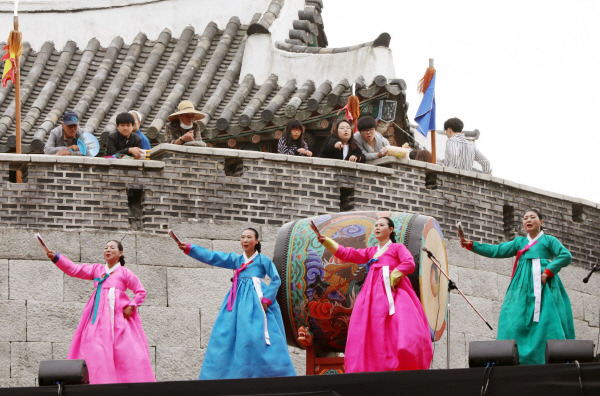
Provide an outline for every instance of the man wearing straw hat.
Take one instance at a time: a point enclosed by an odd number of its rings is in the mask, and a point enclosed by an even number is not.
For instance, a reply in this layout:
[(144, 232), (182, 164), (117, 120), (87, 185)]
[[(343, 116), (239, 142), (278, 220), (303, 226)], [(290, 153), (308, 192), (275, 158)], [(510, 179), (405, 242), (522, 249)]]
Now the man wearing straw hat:
[(204, 118), (204, 114), (202, 112), (195, 110), (193, 103), (187, 100), (182, 100), (178, 106), (178, 111), (168, 116), (168, 121), (170, 121), (166, 126), (166, 142), (168, 143), (180, 145), (187, 144), (197, 146), (206, 146), (201, 137), (200, 125), (195, 122)]

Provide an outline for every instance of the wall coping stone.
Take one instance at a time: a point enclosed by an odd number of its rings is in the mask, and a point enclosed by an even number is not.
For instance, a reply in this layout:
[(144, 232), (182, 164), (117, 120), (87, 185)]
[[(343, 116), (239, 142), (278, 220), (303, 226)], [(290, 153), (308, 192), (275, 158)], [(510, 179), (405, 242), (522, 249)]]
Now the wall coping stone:
[[(478, 172), (459, 170), (435, 164), (426, 163), (402, 158), (388, 157), (380, 158), (366, 164), (316, 157), (299, 157), (280, 154), (220, 148), (185, 146), (169, 144), (159, 144), (152, 150), (151, 157), (156, 158), (165, 153), (180, 153), (232, 158), (262, 159), (271, 161), (296, 163), (300, 164), (358, 170), (368, 172), (379, 173), (383, 175), (392, 175), (399, 169), (406, 167), (419, 168), (444, 174), (457, 175), (495, 183), (516, 189), (591, 207), (595, 209), (600, 209), (600, 203), (545, 190)], [(59, 163), (84, 165), (129, 167), (155, 169), (165, 169), (165, 162), (158, 160), (144, 160), (110, 159), (95, 157), (80, 157), (58, 156), (39, 154), (22, 154), (2, 153), (0, 157), (0, 163), (4, 162), (21, 164), (28, 163), (42, 163), (55, 164)]]
[(60, 156), (40, 154), (19, 155), (15, 154), (8, 154), (0, 154), (0, 162), (19, 163), (43, 163), (54, 164), (58, 163), (87, 165), (106, 166), (133, 167), (138, 168), (142, 167), (147, 168), (164, 168), (165, 166), (164, 161), (148, 160), (118, 159), (112, 159), (97, 157), (67, 156)]

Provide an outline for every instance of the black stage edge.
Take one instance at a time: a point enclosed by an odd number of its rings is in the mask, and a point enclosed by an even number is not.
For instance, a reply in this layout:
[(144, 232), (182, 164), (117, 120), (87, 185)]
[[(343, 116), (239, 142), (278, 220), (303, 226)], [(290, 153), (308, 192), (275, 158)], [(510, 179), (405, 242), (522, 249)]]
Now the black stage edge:
[[(311, 376), (233, 380), (190, 381), (107, 385), (70, 385), (63, 388), (63, 396), (134, 396), (241, 395), (313, 395), (317, 396), (390, 395), (437, 395), (441, 396), (456, 395), (481, 395), (485, 368), (470, 368), (468, 369), (434, 370), (348, 374), (320, 376)], [(580, 388), (578, 370), (576, 364), (560, 364), (531, 366), (497, 367), (492, 370), (486, 395), (492, 396), (543, 395), (600, 395), (600, 363), (581, 364), (581, 376), (583, 392)], [(0, 388), (0, 396), (32, 395), (57, 395), (57, 385), (33, 388)]]

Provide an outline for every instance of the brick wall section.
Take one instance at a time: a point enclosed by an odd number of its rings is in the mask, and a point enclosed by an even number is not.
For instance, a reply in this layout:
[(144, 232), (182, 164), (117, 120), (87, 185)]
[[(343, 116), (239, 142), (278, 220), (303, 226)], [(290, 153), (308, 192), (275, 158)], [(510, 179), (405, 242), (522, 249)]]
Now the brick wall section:
[[(142, 218), (138, 220), (144, 232), (165, 233), (170, 219), (211, 219), (217, 221), (237, 221), (277, 226), (296, 219), (340, 210), (340, 189), (353, 190), (353, 208), (357, 210), (392, 210), (423, 213), (437, 218), (445, 232), (453, 235), (455, 222), (461, 220), (468, 236), (480, 241), (494, 243), (506, 240), (503, 207), (507, 205), (514, 207), (514, 218), (509, 227), (520, 230), (520, 217), (527, 208), (540, 208), (544, 214), (548, 232), (558, 237), (573, 253), (575, 264), (586, 267), (597, 262), (600, 255), (596, 249), (600, 236), (600, 204), (544, 191), (486, 175), (456, 170), (419, 162), (385, 158), (378, 160), (374, 164), (360, 164), (317, 158), (302, 158), (266, 153), (221, 149), (161, 145), (153, 149), (152, 161), (116, 160), (28, 155), (0, 154), (0, 225), (39, 229), (124, 231), (132, 229), (127, 189), (143, 189)], [(27, 170), (27, 182), (23, 184), (9, 183), (9, 170), (24, 166)], [(228, 175), (225, 162), (239, 161), (244, 172)], [(437, 178), (437, 189), (426, 188), (426, 178)], [(579, 212), (574, 222), (574, 209)]]

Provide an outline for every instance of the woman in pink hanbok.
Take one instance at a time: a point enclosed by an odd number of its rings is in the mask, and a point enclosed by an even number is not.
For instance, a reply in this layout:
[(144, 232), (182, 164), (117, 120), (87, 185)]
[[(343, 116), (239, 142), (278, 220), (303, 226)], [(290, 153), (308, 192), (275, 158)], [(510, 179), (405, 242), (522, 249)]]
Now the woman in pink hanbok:
[(335, 256), (347, 262), (367, 265), (367, 276), (354, 304), (350, 320), (345, 351), (345, 372), (356, 372), (429, 369), (433, 355), (432, 343), (427, 320), (420, 301), (406, 276), (414, 271), (415, 265), (412, 255), (403, 244), (395, 243), (394, 225), (391, 219), (381, 216), (374, 225), (374, 233), (379, 245), (363, 249), (357, 249), (341, 246), (331, 239), (322, 235), (315, 229), (318, 235), (318, 240)]
[[(125, 267), (122, 244), (117, 241), (109, 241), (104, 250), (104, 258), (107, 264), (75, 264), (66, 257), (47, 249), (47, 255), (63, 272), (72, 277), (94, 281), (95, 290), (85, 306), (80, 322), (75, 332), (67, 359), (84, 359), (88, 366), (90, 384), (111, 383), (156, 382), (150, 362), (148, 344), (137, 308), (144, 301), (146, 293), (140, 281), (132, 271)], [(134, 297), (131, 301), (125, 292), (128, 288), (134, 292)]]

